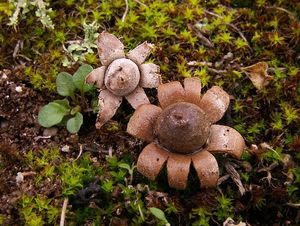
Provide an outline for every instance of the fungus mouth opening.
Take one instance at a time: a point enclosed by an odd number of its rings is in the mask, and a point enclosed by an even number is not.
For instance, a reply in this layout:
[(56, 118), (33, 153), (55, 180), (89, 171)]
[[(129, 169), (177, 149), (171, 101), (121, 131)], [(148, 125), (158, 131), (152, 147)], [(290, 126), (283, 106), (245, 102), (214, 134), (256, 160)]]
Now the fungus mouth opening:
[(113, 61), (108, 67), (105, 73), (105, 85), (107, 88), (109, 90), (114, 94), (118, 96), (125, 96), (129, 94), (134, 90), (135, 90), (139, 83), (140, 79), (140, 72), (138, 66), (132, 61), (128, 59), (122, 58), (123, 59), (118, 59)]
[(205, 144), (207, 140), (209, 135), (209, 131), (210, 123), (202, 109), (200, 109), (197, 105), (190, 103), (184, 102), (180, 102), (171, 105), (164, 109), (156, 121), (154, 127), (154, 134), (158, 141), (160, 145), (161, 145), (170, 151), (183, 154), (190, 154), (195, 152), (202, 148)]

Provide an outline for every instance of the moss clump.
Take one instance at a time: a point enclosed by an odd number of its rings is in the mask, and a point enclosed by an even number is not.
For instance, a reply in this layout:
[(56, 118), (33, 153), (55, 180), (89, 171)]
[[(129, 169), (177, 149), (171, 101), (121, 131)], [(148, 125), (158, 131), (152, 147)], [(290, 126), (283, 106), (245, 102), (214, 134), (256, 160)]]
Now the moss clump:
[[(220, 195), (216, 190), (203, 191), (198, 195), (199, 188), (190, 187), (184, 192), (177, 192), (169, 189), (159, 177), (159, 184), (150, 182), (136, 173), (131, 161), (124, 155), (104, 161), (92, 161), (98, 154), (84, 155), (73, 163), (67, 158), (62, 157), (58, 150), (27, 151), (28, 167), (37, 172), (33, 184), (36, 191), (32, 194), (25, 194), (17, 208), (21, 218), (25, 223), (30, 224), (28, 219), (34, 219), (33, 224), (53, 224), (58, 222), (57, 211), (62, 202), (62, 194), (72, 201), (79, 191), (88, 188), (97, 174), (101, 180), (95, 183), (102, 191), (96, 194), (100, 201), (89, 199), (88, 203), (70, 211), (67, 218), (69, 224), (108, 224), (125, 221), (134, 224), (156, 224), (156, 220), (148, 209), (153, 206), (163, 210), (168, 221), (173, 225), (183, 224), (190, 225), (210, 225), (217, 221), (221, 225), (226, 215), (232, 215), (254, 224), (284, 224), (289, 221), (296, 225), (296, 209), (292, 205), (299, 202), (299, 155), (296, 151), (299, 147), (300, 66), (299, 62), (300, 42), (300, 1), (264, 0), (249, 1), (229, 0), (139, 1), (129, 0), (128, 13), (123, 17), (126, 8), (123, 0), (84, 1), (66, 0), (68, 1), (44, 1), (48, 19), (54, 25), (47, 28), (37, 13), (38, 7), (28, 4), (28, 12), (21, 10), (15, 27), (7, 25), (12, 17), (18, 0), (0, 4), (0, 70), (18, 68), (22, 70), (24, 75), (23, 79), (29, 86), (42, 91), (55, 91), (55, 81), (59, 72), (66, 71), (73, 74), (82, 62), (95, 66), (99, 65), (94, 40), (98, 33), (105, 29), (121, 38), (128, 51), (143, 41), (155, 42), (156, 49), (150, 60), (161, 66), (164, 81), (182, 80), (186, 77), (196, 76), (200, 78), (205, 89), (214, 85), (221, 86), (234, 97), (231, 108), (223, 119), (222, 123), (233, 125), (244, 137), (249, 148), (236, 169), (241, 175), (241, 180), (247, 190), (246, 195), (241, 198), (237, 188), (228, 180), (219, 186)], [(258, 92), (240, 68), (266, 61), (270, 67), (267, 73), (274, 77), (265, 88)], [(121, 118), (118, 125), (110, 124), (105, 132), (110, 135), (125, 130), (128, 115), (126, 106), (115, 116)], [(129, 147), (113, 140), (118, 146), (119, 154), (140, 150), (141, 144), (126, 137), (133, 145)], [(57, 185), (57, 193), (45, 193), (43, 189), (47, 183), (51, 185)], [(3, 215), (5, 211), (1, 209), (0, 224), (10, 218)], [(150, 101), (155, 102), (155, 91), (149, 91)], [(224, 175), (226, 170), (221, 162), (221, 169)], [(6, 170), (6, 165), (1, 164), (0, 170)], [(287, 155), (291, 156), (292, 161), (287, 161)], [(97, 203), (96, 208), (90, 203)]]

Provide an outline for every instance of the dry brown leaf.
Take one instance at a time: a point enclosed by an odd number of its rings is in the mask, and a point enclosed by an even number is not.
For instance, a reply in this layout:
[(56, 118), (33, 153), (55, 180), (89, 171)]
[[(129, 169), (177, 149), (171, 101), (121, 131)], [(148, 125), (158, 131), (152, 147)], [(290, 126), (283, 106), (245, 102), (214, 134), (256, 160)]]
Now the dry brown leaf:
[(241, 181), (241, 178), (239, 174), (236, 170), (234, 166), (231, 163), (227, 162), (225, 164), (225, 168), (226, 170), (229, 174), (232, 179), (237, 186), (242, 197), (244, 195), (246, 191)]
[(268, 64), (265, 62), (259, 62), (255, 64), (247, 67), (243, 67), (242, 70), (249, 78), (255, 87), (259, 90), (263, 89), (266, 85), (268, 85), (273, 76), (268, 75), (267, 72), (268, 68)]
[(263, 142), (258, 145), (254, 144), (251, 144), (249, 150), (248, 150), (251, 154), (255, 155), (259, 158), (261, 158), (263, 154), (269, 151), (275, 152), (274, 153), (278, 156), (280, 155), (276, 152), (277, 151), (273, 149), (273, 147), (268, 144), (269, 143)]

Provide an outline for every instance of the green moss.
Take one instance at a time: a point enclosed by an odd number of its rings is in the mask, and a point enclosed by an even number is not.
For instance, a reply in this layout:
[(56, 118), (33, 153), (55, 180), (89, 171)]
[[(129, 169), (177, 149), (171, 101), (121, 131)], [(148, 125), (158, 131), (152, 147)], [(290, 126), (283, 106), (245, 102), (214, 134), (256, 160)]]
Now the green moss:
[(39, 195), (35, 197), (31, 196), (23, 196), (20, 201), (20, 206), (19, 210), (21, 214), (21, 216), (24, 220), (25, 225), (32, 226), (55, 224), (60, 214), (60, 211), (59, 206), (54, 204), (53, 199), (49, 199), (43, 196)]
[[(251, 163), (254, 173), (239, 169), (244, 184), (266, 187), (260, 180), (262, 175), (255, 173), (262, 165), (276, 162), (281, 165), (284, 154), (288, 153), (298, 161), (299, 155), (291, 150), (299, 133), (299, 111), (300, 97), (299, 72), (300, 30), (299, 19), (300, 5), (296, 0), (284, 1), (256, 0), (256, 2), (235, 0), (221, 1), (217, 0), (203, 1), (195, 0), (175, 1), (129, 1), (129, 10), (123, 22), (122, 17), (125, 10), (125, 1), (121, 0), (112, 1), (106, 0), (99, 2), (94, 0), (82, 1), (67, 0), (50, 2), (46, 9), (52, 8), (53, 12), (47, 11), (55, 29), (44, 28), (41, 18), (36, 16), (36, 6), (29, 6), (29, 10), (24, 17), (19, 17), (16, 29), (6, 26), (15, 9), (12, 3), (0, 3), (0, 20), (3, 30), (0, 35), (0, 68), (13, 68), (12, 62), (25, 62), (24, 74), (34, 88), (46, 92), (55, 92), (55, 80), (58, 73), (65, 71), (74, 72), (78, 67), (78, 63), (88, 63), (96, 67), (100, 66), (95, 40), (98, 33), (106, 29), (120, 38), (128, 51), (143, 41), (153, 42), (157, 46), (150, 60), (161, 66), (163, 81), (182, 80), (186, 77), (196, 76), (200, 78), (205, 91), (213, 85), (220, 85), (235, 98), (231, 101), (232, 110), (229, 114), (234, 122), (234, 126), (245, 138), (248, 146), (265, 142), (271, 145), (274, 151), (270, 150), (256, 160), (246, 151), (241, 159)], [(115, 215), (118, 208), (123, 210), (121, 217), (125, 216), (137, 225), (153, 220), (145, 198), (148, 194), (138, 189), (138, 184), (148, 184), (152, 190), (170, 193), (166, 185), (148, 181), (131, 168), (133, 161), (127, 161), (124, 156), (109, 159), (99, 167), (93, 165), (92, 156), (85, 154), (73, 163), (66, 160), (57, 148), (49, 150), (31, 151), (27, 153), (28, 166), (37, 172), (34, 185), (38, 188), (48, 179), (52, 184), (58, 179), (61, 183), (61, 194), (71, 199), (79, 190), (84, 188), (97, 176), (102, 178), (98, 184), (104, 193), (105, 204), (95, 209), (83, 206), (76, 210), (70, 211), (69, 220), (75, 224), (93, 223), (99, 225), (102, 220), (110, 218)], [(189, 214), (168, 212), (161, 208), (166, 214), (166, 218), (174, 225), (179, 224), (178, 219), (182, 219), (186, 224), (203, 225), (213, 224), (212, 219), (217, 220), (220, 225), (226, 217), (232, 215), (238, 191), (232, 188), (227, 196), (218, 196), (217, 202), (222, 208), (218, 209), (195, 206), (188, 210)], [(24, 220), (28, 225), (57, 223), (57, 217), (49, 221), (49, 207), (58, 208), (55, 199), (61, 202), (60, 198), (27, 195), (20, 201), (28, 204), (21, 205), (19, 209)], [(266, 61), (271, 69), (273, 79), (263, 90), (258, 91), (240, 68), (261, 61)], [(114, 134), (125, 128), (126, 118), (119, 124), (112, 123), (107, 125), (106, 132)], [(286, 188), (292, 202), (300, 202), (296, 198), (299, 192), (296, 188), (298, 183), (293, 182)], [(258, 209), (268, 204), (268, 195), (262, 195), (248, 205), (256, 205)], [(19, 39), (23, 44), (15, 59), (11, 56)], [(287, 179), (281, 171), (274, 175), (280, 181)], [(234, 185), (227, 183), (219, 188), (224, 192)], [(233, 55), (233, 59), (227, 61), (222, 58), (230, 51)], [(121, 195), (113, 200), (111, 198), (116, 190), (121, 190)], [(120, 163), (127, 163), (132, 171), (120, 167)], [(297, 178), (300, 171), (295, 169), (292, 174)], [(43, 201), (48, 209), (39, 207)], [(121, 146), (122, 151), (127, 152), (129, 148)], [(243, 211), (234, 214), (247, 216)], [(176, 197), (185, 197), (182, 193), (178, 193)], [(191, 66), (192, 61), (199, 63)]]

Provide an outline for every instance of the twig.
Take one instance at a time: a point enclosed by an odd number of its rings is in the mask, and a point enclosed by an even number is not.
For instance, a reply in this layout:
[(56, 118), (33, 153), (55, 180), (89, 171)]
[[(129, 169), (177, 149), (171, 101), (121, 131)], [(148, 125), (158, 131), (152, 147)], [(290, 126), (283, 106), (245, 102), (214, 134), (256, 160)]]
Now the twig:
[[(247, 44), (251, 51), (252, 51), (252, 48), (251, 48), (249, 43), (241, 31), (234, 25), (230, 23), (222, 23), (227, 25), (229, 26), (235, 30)], [(219, 15), (214, 13), (207, 10), (204, 10), (205, 12), (206, 13), (219, 18), (222, 19), (223, 19), (223, 17)]]
[(232, 179), (237, 186), (242, 197), (245, 193), (245, 189), (241, 181), (240, 175), (238, 173), (235, 169), (233, 165), (231, 163), (227, 162), (225, 164), (225, 168), (226, 170), (229, 174)]
[(109, 157), (112, 157), (113, 155), (113, 151), (112, 147), (109, 147), (108, 153)]
[(204, 10), (205, 12), (206, 13), (219, 18), (223, 18), (223, 17), (210, 11), (206, 10)]
[(209, 67), (213, 65), (212, 64), (211, 62), (203, 62), (191, 61), (187, 63), (187, 65), (192, 67), (193, 66), (200, 66), (204, 67), (206, 66), (208, 71), (214, 74), (222, 74), (227, 73), (227, 70), (218, 70), (211, 67)]
[(267, 167), (262, 168), (257, 170), (257, 172), (267, 172), (267, 176), (260, 179), (260, 181), (262, 181), (267, 180), (269, 184), (269, 185), (273, 186), (273, 184), (271, 182), (272, 179), (275, 180), (277, 179), (273, 178), (272, 177), (271, 171), (280, 164), (276, 163), (278, 162), (275, 162), (273, 163)]
[(205, 46), (211, 48), (215, 47), (214, 46), (209, 39), (204, 36), (196, 27), (190, 24), (188, 24), (188, 28), (195, 33), (195, 35), (199, 38), (201, 43)]
[(128, 0), (125, 0), (126, 7), (124, 13), (122, 17), (122, 22), (124, 22), (128, 12), (129, 8), (128, 4)]
[(135, 2), (140, 4), (145, 7), (149, 7), (147, 5), (142, 2), (141, 2), (138, 0), (134, 0)]
[(66, 211), (68, 203), (68, 198), (65, 198), (63, 204), (61, 215), (60, 224), (60, 226), (64, 226)]
[(271, 171), (280, 164), (276, 163), (278, 162), (273, 162), (272, 164), (268, 166), (257, 170), (257, 172), (264, 172)]
[(30, 172), (21, 172), (24, 177), (27, 176), (36, 175), (37, 173), (33, 171), (28, 171)]
[(225, 175), (219, 178), (217, 184), (218, 186), (228, 179), (229, 179), (230, 175), (228, 174), (226, 175)]
[(13, 58), (17, 58), (16, 57), (21, 47), (22, 50), (23, 44), (22, 46), (21, 40), (18, 40), (13, 52)]
[(206, 47), (213, 48), (214, 46), (209, 39), (204, 36), (200, 31), (195, 31), (197, 37), (201, 40), (202, 44), (206, 46)]
[(211, 67), (213, 64), (211, 62), (201, 61), (202, 62), (196, 61), (191, 61), (186, 64), (189, 66), (206, 66)]
[(274, 9), (287, 13), (290, 17), (291, 18), (296, 21), (298, 21), (296, 17), (295, 17), (293, 13), (284, 8), (280, 7), (272, 6), (266, 7), (268, 9)]
[(296, 207), (296, 208), (300, 207), (300, 203), (286, 203), (286, 205), (292, 207)]
[(30, 62), (33, 61), (31, 59), (26, 56), (22, 54), (17, 54), (16, 57), (20, 57)]
[(50, 136), (38, 136), (33, 138), (35, 139), (33, 140), (37, 141), (41, 139), (49, 139), (52, 137)]
[(78, 155), (74, 161), (78, 160), (81, 155), (83, 151), (83, 147), (80, 143), (80, 151)]
[(234, 25), (230, 23), (226, 23), (227, 25), (231, 27), (235, 30), (236, 30), (236, 31), (247, 44), (249, 46), (250, 50), (251, 48), (248, 41), (247, 40), (241, 31)]
[(223, 74), (227, 72), (227, 70), (219, 70), (212, 68), (208, 67), (207, 70), (212, 73), (217, 74)]

